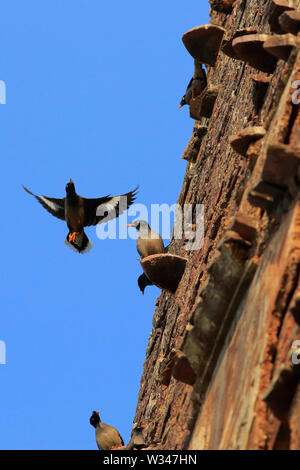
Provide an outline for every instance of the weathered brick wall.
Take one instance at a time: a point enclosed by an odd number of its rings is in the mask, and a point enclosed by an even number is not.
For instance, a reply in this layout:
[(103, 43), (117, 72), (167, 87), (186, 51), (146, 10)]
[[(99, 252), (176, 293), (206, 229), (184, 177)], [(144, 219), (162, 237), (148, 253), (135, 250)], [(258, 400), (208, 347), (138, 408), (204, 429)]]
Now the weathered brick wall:
[[(300, 50), (296, 44), (284, 60), (278, 60), (273, 73), (265, 73), (220, 51), (214, 67), (208, 67), (208, 84), (217, 87), (218, 94), (210, 117), (200, 117), (198, 96), (191, 105), (191, 115), (199, 114), (195, 122), (194, 133), (182, 157), (188, 161), (178, 204), (203, 204), (205, 212), (204, 244), (202, 250), (186, 251), (184, 241), (172, 240), (168, 251), (188, 258), (186, 269), (175, 295), (165, 291), (158, 298), (153, 320), (153, 328), (147, 349), (135, 420), (143, 419), (148, 425), (146, 437), (148, 441), (159, 441), (161, 449), (247, 449), (300, 448), (300, 390), (298, 369), (291, 362), (291, 346), (294, 340), (300, 339), (300, 171), (300, 106), (292, 103), (293, 82), (300, 78)], [(270, 0), (236, 0), (230, 12), (230, 3), (228, 12), (211, 11), (211, 23), (225, 27), (224, 43), (229, 41), (238, 29), (252, 28), (259, 33), (274, 34), (274, 27), (270, 28), (270, 18), (274, 17), (274, 2)], [(239, 135), (242, 129), (255, 126), (264, 127), (266, 134), (241, 150), (243, 155), (234, 150), (230, 137)], [(294, 2), (296, 8), (300, 2)]]

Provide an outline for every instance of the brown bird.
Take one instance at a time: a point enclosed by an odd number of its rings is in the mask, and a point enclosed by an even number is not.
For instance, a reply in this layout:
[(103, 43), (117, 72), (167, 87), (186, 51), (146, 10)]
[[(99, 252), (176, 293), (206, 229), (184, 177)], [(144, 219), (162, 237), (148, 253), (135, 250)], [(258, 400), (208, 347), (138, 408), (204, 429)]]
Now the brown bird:
[(142, 259), (153, 254), (164, 253), (165, 249), (163, 241), (160, 235), (156, 232), (152, 230), (146, 221), (142, 220), (137, 220), (127, 225), (127, 227), (132, 227), (137, 229), (139, 233), (137, 240), (137, 250), (140, 255)]
[[(137, 229), (139, 233), (136, 246), (138, 252), (142, 259), (153, 254), (165, 253), (165, 249), (163, 241), (160, 235), (156, 232), (152, 230), (147, 222), (143, 220), (137, 220), (127, 225), (129, 227), (133, 227)], [(154, 285), (144, 272), (138, 279), (138, 284), (140, 289), (143, 294), (146, 286)]]
[(194, 61), (194, 73), (188, 85), (184, 96), (183, 96), (178, 109), (187, 104), (190, 104), (190, 100), (198, 95), (205, 89), (207, 85), (207, 81), (205, 69), (202, 68), (202, 64), (196, 58)]
[(99, 416), (99, 411), (93, 411), (93, 412), (90, 418), (90, 424), (95, 428), (95, 432), (96, 442), (100, 450), (109, 450), (120, 447), (124, 446), (124, 442), (120, 434), (117, 429), (110, 425), (106, 424), (102, 422)]
[(36, 198), (43, 207), (54, 216), (62, 220), (66, 221), (69, 231), (65, 243), (77, 252), (84, 253), (88, 251), (92, 246), (84, 231), (84, 227), (106, 222), (121, 215), (134, 201), (136, 197), (138, 187), (128, 193), (118, 196), (108, 196), (92, 199), (79, 196), (76, 192), (73, 180), (66, 184), (66, 197), (61, 199), (43, 196), (37, 196), (30, 191), (24, 186), (25, 191)]
[(143, 431), (147, 426), (144, 424), (140, 425), (139, 423), (134, 423), (132, 430), (129, 444), (126, 446), (126, 450), (138, 450), (147, 447), (147, 445), (143, 437)]

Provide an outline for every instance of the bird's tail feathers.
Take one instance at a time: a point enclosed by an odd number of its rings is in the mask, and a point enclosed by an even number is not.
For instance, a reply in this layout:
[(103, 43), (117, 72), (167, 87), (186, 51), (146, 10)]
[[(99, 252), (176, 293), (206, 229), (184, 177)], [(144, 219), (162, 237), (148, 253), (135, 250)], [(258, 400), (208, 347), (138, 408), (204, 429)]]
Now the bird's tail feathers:
[(69, 236), (71, 233), (70, 231), (65, 240), (65, 244), (75, 251), (79, 253), (84, 254), (88, 252), (92, 247), (92, 245), (84, 231), (82, 233), (78, 234), (77, 233), (73, 241), (69, 241)]

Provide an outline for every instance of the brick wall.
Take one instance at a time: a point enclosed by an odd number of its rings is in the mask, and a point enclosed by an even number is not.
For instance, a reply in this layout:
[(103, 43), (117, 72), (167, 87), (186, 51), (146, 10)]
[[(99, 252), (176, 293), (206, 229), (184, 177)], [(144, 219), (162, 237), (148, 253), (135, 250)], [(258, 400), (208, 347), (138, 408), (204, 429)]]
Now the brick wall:
[[(262, 0), (212, 1), (211, 22), (226, 29), (215, 66), (207, 66), (209, 90), (215, 93), (213, 104), (208, 114), (204, 109), (204, 95), (195, 97), (189, 109), (195, 121), (193, 134), (183, 155), (188, 164), (178, 200), (178, 204), (203, 204), (205, 225), (203, 249), (187, 251), (184, 240), (172, 240), (168, 251), (187, 258), (186, 269), (175, 294), (163, 291), (158, 299), (142, 375), (135, 420), (143, 419), (148, 425), (146, 436), (148, 441), (159, 441), (160, 449), (300, 449), (300, 400), (299, 367), (292, 362), (293, 342), (300, 339), (300, 170), (300, 107), (292, 102), (294, 80), (300, 79), (300, 50), (296, 34), (285, 47), (278, 35), (278, 15), (284, 11), (282, 4), (299, 8), (300, 2)], [(234, 37), (245, 38), (248, 33), (269, 35), (263, 40), (275, 40), (275, 53), (284, 56), (280, 59), (264, 56), (272, 49), (250, 49), (254, 45), (249, 42), (250, 60), (236, 47), (233, 52), (239, 56), (236, 60), (226, 54), (235, 46)], [(271, 62), (272, 71), (264, 72), (260, 63), (267, 63), (268, 58)], [(222, 10), (222, 3), (226, 4), (225, 13), (216, 10)]]

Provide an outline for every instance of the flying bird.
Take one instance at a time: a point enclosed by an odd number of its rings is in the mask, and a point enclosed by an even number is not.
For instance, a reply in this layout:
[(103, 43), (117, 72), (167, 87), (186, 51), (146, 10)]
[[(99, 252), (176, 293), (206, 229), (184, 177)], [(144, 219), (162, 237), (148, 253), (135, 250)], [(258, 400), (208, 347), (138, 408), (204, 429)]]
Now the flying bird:
[(205, 89), (207, 85), (207, 81), (205, 69), (202, 67), (202, 63), (195, 59), (194, 62), (194, 73), (188, 85), (185, 93), (181, 100), (180, 104), (178, 109), (187, 104), (190, 104), (190, 100), (196, 96), (197, 96)]
[(139, 450), (143, 448), (147, 447), (147, 444), (145, 442), (143, 435), (143, 431), (147, 426), (144, 424), (134, 423), (132, 430), (130, 439), (129, 443), (126, 447), (126, 450)]
[(95, 433), (96, 441), (97, 445), (100, 450), (109, 450), (120, 447), (124, 446), (124, 442), (120, 434), (117, 429), (112, 426), (102, 422), (99, 415), (99, 411), (93, 411), (93, 412), (90, 418), (90, 423), (95, 429)]
[[(150, 255), (164, 253), (165, 249), (163, 241), (160, 235), (156, 232), (152, 230), (147, 222), (143, 220), (137, 220), (127, 225), (127, 227), (132, 227), (137, 229), (139, 233), (136, 246), (138, 252), (142, 259)], [(144, 272), (138, 279), (138, 284), (140, 289), (143, 294), (146, 286), (154, 285)]]
[(44, 196), (38, 196), (34, 194), (23, 185), (25, 191), (36, 198), (37, 200), (46, 210), (59, 219), (66, 221), (69, 231), (65, 241), (66, 244), (79, 253), (85, 253), (91, 249), (92, 245), (84, 231), (84, 227), (106, 222), (121, 215), (134, 201), (136, 197), (138, 186), (132, 191), (125, 194), (117, 196), (106, 196), (94, 199), (81, 197), (76, 193), (75, 186), (72, 179), (65, 185), (66, 197), (62, 198), (55, 198)]

